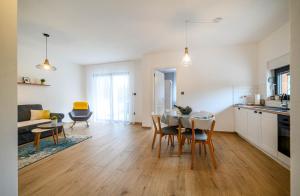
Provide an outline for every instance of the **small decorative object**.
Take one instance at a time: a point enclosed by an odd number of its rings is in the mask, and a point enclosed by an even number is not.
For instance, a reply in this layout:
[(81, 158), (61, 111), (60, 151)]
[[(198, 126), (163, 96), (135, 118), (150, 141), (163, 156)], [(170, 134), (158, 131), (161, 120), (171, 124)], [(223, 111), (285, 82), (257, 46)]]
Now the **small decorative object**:
[(29, 77), (23, 77), (22, 79), (24, 83), (29, 84), (31, 83), (31, 81)]
[(192, 111), (192, 108), (188, 106), (184, 108), (180, 106), (174, 105), (174, 107), (178, 108), (181, 113), (181, 114), (185, 115), (189, 115)]
[(56, 116), (52, 116), (51, 119), (51, 123), (53, 124), (57, 124), (58, 122), (58, 118)]
[(46, 81), (45, 79), (42, 79), (40, 80), (42, 85), (44, 85)]

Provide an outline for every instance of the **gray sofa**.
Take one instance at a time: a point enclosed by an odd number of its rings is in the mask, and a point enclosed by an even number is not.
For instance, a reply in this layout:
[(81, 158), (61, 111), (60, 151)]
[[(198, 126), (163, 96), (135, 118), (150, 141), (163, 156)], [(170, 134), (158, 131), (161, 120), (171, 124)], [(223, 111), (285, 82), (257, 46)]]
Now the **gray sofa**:
[[(30, 120), (31, 116), (31, 114), (30, 110), (43, 110), (43, 109), (42, 105), (38, 104), (30, 104), (26, 105), (18, 105), (18, 145), (24, 144), (30, 142), (34, 141), (34, 136), (31, 132), (31, 130), (37, 127), (38, 125), (48, 123), (50, 122), (50, 119), (33, 120), (33, 121)], [(58, 122), (61, 122), (64, 117), (64, 114), (60, 113), (52, 113), (51, 112), (50, 117), (55, 116), (58, 118)], [(41, 134), (41, 138), (51, 136), (52, 132), (44, 132)], [(61, 129), (58, 131), (61, 132)]]

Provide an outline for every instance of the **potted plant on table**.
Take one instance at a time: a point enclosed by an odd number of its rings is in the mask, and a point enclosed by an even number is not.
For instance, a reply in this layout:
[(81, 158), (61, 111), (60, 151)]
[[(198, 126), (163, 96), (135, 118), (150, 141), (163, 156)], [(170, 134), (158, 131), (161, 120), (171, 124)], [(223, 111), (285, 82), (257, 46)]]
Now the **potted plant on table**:
[(57, 124), (58, 123), (58, 119), (57, 116), (52, 116), (51, 119), (51, 123), (53, 124)]
[(42, 79), (40, 80), (42, 85), (44, 85), (46, 81), (45, 79)]

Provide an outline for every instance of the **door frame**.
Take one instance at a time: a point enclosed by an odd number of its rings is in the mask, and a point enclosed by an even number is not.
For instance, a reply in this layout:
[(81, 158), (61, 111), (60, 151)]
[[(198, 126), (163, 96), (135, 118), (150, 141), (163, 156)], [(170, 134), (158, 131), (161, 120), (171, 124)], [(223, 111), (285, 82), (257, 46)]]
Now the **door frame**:
[(155, 109), (155, 79), (154, 77), (155, 71), (165, 72), (169, 70), (171, 70), (175, 72), (176, 74), (175, 73), (176, 89), (176, 103), (178, 99), (178, 77), (177, 70), (176, 66), (166, 66), (164, 67), (159, 67), (152, 69), (152, 73), (150, 74), (152, 74), (151, 78), (152, 76), (152, 106), (151, 108), (154, 113)]

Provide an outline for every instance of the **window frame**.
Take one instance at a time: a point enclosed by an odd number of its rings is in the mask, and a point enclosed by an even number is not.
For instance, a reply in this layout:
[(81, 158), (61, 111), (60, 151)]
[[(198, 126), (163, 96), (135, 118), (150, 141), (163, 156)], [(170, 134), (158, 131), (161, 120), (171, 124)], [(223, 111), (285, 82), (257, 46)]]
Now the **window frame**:
[[(279, 85), (278, 84), (278, 76), (282, 74), (287, 73), (287, 72), (290, 73), (290, 65), (285, 65), (285, 66), (278, 68), (274, 70), (275, 82), (276, 87), (275, 90), (275, 95), (279, 95), (278, 92)], [(288, 100), (290, 95), (286, 95), (288, 96)]]

